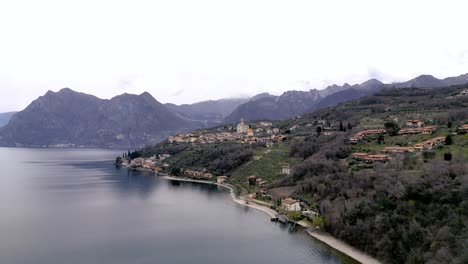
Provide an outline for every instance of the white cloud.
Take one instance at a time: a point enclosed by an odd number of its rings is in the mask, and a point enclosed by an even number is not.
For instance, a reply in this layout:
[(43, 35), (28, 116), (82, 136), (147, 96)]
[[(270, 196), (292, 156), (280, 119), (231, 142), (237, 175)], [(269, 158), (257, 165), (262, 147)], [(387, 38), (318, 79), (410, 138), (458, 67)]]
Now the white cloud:
[(18, 110), (46, 91), (67, 87), (108, 99), (120, 92), (140, 93), (147, 90), (162, 102), (186, 103), (202, 100), (268, 92), (277, 94), (289, 89), (306, 89), (300, 81), (308, 81), (311, 87), (321, 88), (331, 83), (358, 82), (378, 76), (385, 81), (405, 80), (424, 73), (442, 77), (465, 73), (468, 38), (464, 13), (468, 6), (464, 1), (275, 1), (76, 1), (17, 1), (0, 2), (0, 88), (2, 92), (0, 99), (0, 111)]

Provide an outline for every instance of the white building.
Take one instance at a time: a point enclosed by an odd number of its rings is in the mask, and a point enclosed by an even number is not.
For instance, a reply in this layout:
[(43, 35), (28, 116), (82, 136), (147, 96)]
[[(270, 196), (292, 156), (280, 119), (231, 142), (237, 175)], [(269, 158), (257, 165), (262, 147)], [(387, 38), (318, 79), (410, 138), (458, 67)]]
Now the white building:
[(272, 123), (271, 122), (267, 122), (261, 121), (263, 122), (259, 122), (259, 125), (265, 127), (271, 127), (272, 125)]
[(290, 175), (289, 174), (291, 173), (291, 169), (290, 165), (286, 165), (282, 166), (282, 174)]
[(282, 206), (285, 210), (290, 211), (301, 211), (301, 209), (300, 202), (294, 199), (290, 198), (287, 198), (282, 200)]
[(241, 121), (242, 122), (238, 124), (237, 127), (237, 133), (242, 133), (244, 134), (248, 132), (249, 127), (246, 123), (245, 125), (243, 118)]

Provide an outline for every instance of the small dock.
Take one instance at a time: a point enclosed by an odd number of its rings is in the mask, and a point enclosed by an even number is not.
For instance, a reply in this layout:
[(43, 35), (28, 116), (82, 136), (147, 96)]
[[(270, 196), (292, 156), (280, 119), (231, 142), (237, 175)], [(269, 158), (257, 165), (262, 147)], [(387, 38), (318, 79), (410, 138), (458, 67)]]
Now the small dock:
[(287, 224), (291, 221), (290, 220), (287, 216), (281, 214), (277, 214), (276, 217), (277, 217), (277, 221), (283, 224)]

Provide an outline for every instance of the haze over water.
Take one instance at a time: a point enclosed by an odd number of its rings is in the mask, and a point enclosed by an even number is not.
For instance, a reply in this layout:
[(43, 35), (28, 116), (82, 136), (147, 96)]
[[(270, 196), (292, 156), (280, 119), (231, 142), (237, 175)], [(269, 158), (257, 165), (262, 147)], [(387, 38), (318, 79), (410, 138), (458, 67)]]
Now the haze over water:
[(344, 263), (333, 250), (314, 240), (302, 231), (293, 231), (279, 224), (271, 223), (268, 217), (261, 212), (234, 203), (226, 190), (204, 184), (180, 183), (112, 167), (112, 159), (121, 153), (117, 151), (81, 149), (16, 149), (0, 148), (0, 263), (114, 263), (280, 263)]

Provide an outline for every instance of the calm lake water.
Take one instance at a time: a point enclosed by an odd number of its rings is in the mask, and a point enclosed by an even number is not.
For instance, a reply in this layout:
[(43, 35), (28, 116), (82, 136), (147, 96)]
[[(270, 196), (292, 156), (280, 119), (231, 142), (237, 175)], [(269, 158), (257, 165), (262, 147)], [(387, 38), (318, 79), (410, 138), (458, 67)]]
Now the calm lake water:
[(350, 261), (333, 250), (305, 234), (302, 230), (294, 231), (277, 223), (271, 223), (267, 215), (256, 210), (239, 205), (231, 201), (227, 190), (208, 185), (176, 182), (112, 167), (112, 161), (121, 151), (85, 149), (18, 149), (0, 148), (0, 264), (19, 263), (87, 263), (113, 264), (124, 263), (191, 263), (244, 263), (346, 263)]

